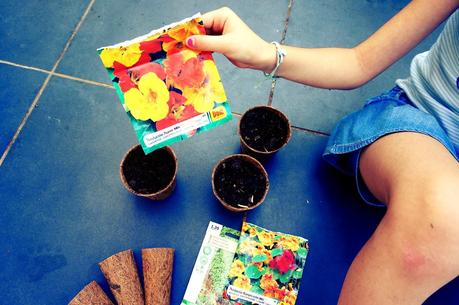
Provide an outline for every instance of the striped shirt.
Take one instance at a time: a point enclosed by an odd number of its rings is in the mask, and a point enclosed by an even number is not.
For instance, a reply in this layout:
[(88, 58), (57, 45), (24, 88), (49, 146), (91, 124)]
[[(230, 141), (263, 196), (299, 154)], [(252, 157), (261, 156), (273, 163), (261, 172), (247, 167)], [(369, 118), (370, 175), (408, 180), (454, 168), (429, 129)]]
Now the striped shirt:
[(410, 99), (420, 110), (428, 112), (434, 116), (446, 132), (451, 141), (455, 147), (457, 153), (459, 153), (459, 8), (450, 17), (445, 26), (438, 39), (429, 51), (416, 55), (411, 63), (410, 72), (410, 77), (406, 79), (397, 79), (396, 84), (404, 90)]

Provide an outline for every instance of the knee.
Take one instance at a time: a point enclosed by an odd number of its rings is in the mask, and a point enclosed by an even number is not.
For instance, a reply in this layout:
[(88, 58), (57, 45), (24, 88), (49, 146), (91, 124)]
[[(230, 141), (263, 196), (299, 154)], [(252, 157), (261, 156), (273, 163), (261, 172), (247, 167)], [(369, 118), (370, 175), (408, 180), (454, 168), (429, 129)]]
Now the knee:
[(432, 228), (432, 222), (425, 223), (419, 222), (419, 225), (403, 223), (398, 224), (391, 232), (387, 232), (389, 241), (387, 250), (396, 264), (401, 277), (413, 282), (423, 281), (427, 278), (445, 277), (445, 275), (449, 275), (448, 277), (453, 278), (459, 275), (459, 263), (457, 259), (459, 257), (458, 236), (452, 237), (444, 230), (437, 232), (438, 230), (434, 225)]
[(412, 198), (398, 198), (404, 201), (389, 205), (389, 209), (385, 218), (391, 243), (395, 246), (394, 253), (400, 264), (400, 269), (404, 275), (414, 280), (421, 277), (450, 273), (452, 277), (459, 275), (459, 224), (459, 178), (453, 177), (446, 179), (442, 177), (434, 177), (420, 187)]

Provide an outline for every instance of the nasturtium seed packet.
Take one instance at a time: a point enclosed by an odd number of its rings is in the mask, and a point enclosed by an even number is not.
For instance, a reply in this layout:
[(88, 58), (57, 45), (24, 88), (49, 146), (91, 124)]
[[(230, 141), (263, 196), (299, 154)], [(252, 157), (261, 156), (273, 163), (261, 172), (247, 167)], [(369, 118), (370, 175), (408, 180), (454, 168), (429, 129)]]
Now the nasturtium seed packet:
[(169, 25), (137, 38), (111, 46), (99, 48), (98, 52), (104, 66), (108, 72), (122, 104), (133, 126), (143, 150), (147, 154), (161, 147), (168, 145), (227, 122), (232, 118), (229, 102), (226, 97), (224, 88), (211, 52), (199, 52), (187, 48), (185, 42), (188, 37), (194, 35), (206, 35), (201, 16), (198, 14), (180, 22)]
[(308, 240), (304, 238), (268, 230), (244, 221), (238, 246), (228, 274), (228, 281), (223, 294), (224, 298), (234, 304), (250, 305), (254, 304), (265, 305), (294, 305), (297, 299), (300, 284), (309, 248)]
[(202, 243), (183, 299), (181, 305), (230, 305), (229, 301), (223, 298), (223, 291), (228, 279), (228, 273), (232, 263), (237, 246), (240, 232), (216, 223), (210, 222), (206, 231), (204, 239)]

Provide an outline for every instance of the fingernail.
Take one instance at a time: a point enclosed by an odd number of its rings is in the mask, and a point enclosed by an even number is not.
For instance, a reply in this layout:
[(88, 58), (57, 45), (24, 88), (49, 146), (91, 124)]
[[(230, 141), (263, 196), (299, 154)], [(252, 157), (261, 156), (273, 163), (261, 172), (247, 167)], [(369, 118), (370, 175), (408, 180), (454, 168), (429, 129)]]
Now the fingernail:
[(190, 37), (190, 38), (187, 39), (186, 44), (190, 47), (194, 47), (194, 39)]

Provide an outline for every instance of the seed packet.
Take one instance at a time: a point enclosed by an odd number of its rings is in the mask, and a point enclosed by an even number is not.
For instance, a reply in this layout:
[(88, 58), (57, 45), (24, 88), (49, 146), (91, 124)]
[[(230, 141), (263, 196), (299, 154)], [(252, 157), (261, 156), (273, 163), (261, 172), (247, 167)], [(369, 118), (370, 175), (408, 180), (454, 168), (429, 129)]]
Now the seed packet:
[(250, 305), (254, 304), (265, 305), (295, 305), (309, 247), (308, 240), (296, 236), (270, 231), (244, 221), (238, 247), (228, 275), (228, 281), (224, 291), (224, 298), (235, 304)]
[(193, 35), (205, 35), (205, 31), (201, 17), (197, 14), (178, 23), (174, 23), (137, 38), (111, 46), (99, 48), (98, 53), (118, 94), (122, 105), (127, 114), (136, 133), (138, 140), (146, 154), (161, 147), (168, 145), (227, 122), (232, 118), (230, 107), (218, 71), (211, 53), (194, 51), (186, 47), (186, 39)]
[(240, 232), (213, 222), (210, 222), (200, 249), (183, 299), (181, 305), (230, 305), (229, 301), (223, 298), (223, 291), (228, 279), (228, 273), (232, 263), (237, 246)]

